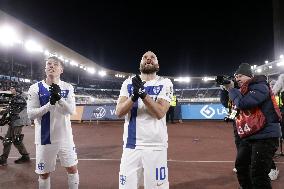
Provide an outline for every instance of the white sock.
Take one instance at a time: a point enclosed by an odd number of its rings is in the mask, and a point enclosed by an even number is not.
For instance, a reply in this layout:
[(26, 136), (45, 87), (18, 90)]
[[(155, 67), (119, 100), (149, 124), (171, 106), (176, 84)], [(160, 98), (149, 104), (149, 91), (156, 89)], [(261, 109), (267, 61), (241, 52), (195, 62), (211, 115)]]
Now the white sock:
[(68, 183), (69, 189), (78, 189), (79, 183), (79, 176), (78, 172), (74, 174), (68, 174)]
[(50, 189), (50, 176), (46, 179), (42, 179), (39, 175), (38, 183), (39, 181), (39, 189)]

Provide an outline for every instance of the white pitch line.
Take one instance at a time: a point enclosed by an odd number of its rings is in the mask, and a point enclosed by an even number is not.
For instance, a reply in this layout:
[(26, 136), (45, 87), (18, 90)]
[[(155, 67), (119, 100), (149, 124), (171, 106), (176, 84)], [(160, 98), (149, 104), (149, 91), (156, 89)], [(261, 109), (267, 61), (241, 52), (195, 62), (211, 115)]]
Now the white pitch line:
[(91, 159), (77, 159), (80, 161), (120, 161), (120, 159), (95, 159), (89, 158)]
[(185, 163), (234, 163), (234, 161), (197, 161), (183, 160), (170, 160), (172, 159), (168, 160), (168, 162), (172, 162)]
[[(177, 160), (169, 159), (168, 162), (185, 163), (234, 163), (234, 161), (199, 161), (183, 160)], [(91, 158), (85, 159), (87, 158), (84, 158), (80, 159), (77, 160), (81, 161), (120, 161), (120, 159), (110, 159), (104, 158), (100, 159), (96, 158)], [(18, 157), (9, 157), (9, 159), (16, 159), (20, 157)], [(284, 164), (284, 162), (276, 162), (274, 163), (280, 164)], [(35, 158), (30, 158), (33, 160), (35, 160)]]
[[(100, 159), (94, 158), (95, 159), (90, 158), (86, 159), (87, 158), (83, 158), (81, 159), (77, 159), (80, 161), (120, 161), (120, 159), (103, 159), (105, 158)], [(17, 159), (20, 157), (9, 157), (9, 159)], [(37, 158), (31, 158), (30, 159), (34, 160)]]

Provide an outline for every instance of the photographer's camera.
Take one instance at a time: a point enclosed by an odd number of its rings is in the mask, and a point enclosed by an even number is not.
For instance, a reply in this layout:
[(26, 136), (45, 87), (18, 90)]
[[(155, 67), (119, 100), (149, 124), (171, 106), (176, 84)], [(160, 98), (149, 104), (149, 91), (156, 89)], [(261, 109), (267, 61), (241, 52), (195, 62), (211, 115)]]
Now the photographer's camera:
[(221, 76), (217, 76), (215, 80), (217, 84), (222, 85), (226, 84), (230, 84), (232, 80), (233, 82), (234, 78), (235, 77), (229, 76), (219, 75)]

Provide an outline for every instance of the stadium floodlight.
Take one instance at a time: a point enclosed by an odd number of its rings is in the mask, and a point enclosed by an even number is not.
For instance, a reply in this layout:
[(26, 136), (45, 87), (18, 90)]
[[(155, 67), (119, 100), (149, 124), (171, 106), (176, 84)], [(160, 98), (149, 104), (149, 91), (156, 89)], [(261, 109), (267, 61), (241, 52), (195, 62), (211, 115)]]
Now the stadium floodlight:
[(45, 50), (44, 53), (44, 55), (48, 57), (49, 55), (50, 57), (50, 52), (47, 50)]
[(256, 71), (257, 73), (261, 73), (262, 71), (261, 67), (260, 69), (259, 67)]
[(99, 75), (103, 77), (106, 75), (106, 71), (102, 70), (100, 72), (99, 70)]
[(11, 26), (7, 25), (4, 25), (0, 27), (0, 43), (4, 46), (8, 46), (8, 47), (12, 46), (16, 43), (22, 43), (22, 42), (19, 38), (15, 30)]
[(258, 65), (252, 65), (251, 68), (253, 70), (255, 70), (257, 66)]
[(270, 62), (267, 60), (265, 60), (265, 64), (268, 64)]
[[(73, 66), (79, 67), (78, 66), (80, 65), (78, 63), (72, 60), (71, 62), (70, 60), (70, 65)], [(83, 69), (83, 66), (80, 66), (81, 69)]]
[(32, 40), (29, 40), (25, 42), (25, 49), (26, 47), (27, 51), (32, 52), (43, 52), (43, 49), (41, 45), (40, 45), (36, 42)]
[(87, 71), (87, 68), (85, 66), (81, 65), (80, 64), (80, 68), (86, 71)]
[(64, 59), (62, 55), (58, 55), (60, 56), (58, 58), (63, 61), (64, 61)]
[(284, 66), (284, 61), (280, 61), (282, 62), (278, 62), (277, 65), (278, 66)]
[(282, 53), (280, 56), (280, 59), (283, 59), (284, 57), (284, 55)]
[(208, 81), (212, 81), (216, 79), (212, 77), (203, 77), (202, 80), (206, 82)]
[(183, 82), (189, 83), (190, 82), (190, 78), (188, 77), (178, 77), (180, 78), (175, 78), (174, 81)]
[(121, 78), (125, 78), (125, 75), (121, 74), (115, 74), (115, 77)]
[(188, 82), (187, 83), (191, 81), (192, 80), (188, 77), (185, 77), (184, 80), (184, 82)]
[(24, 79), (24, 82), (29, 83), (31, 82), (30, 79)]
[(95, 69), (90, 67), (87, 68), (87, 72), (88, 72), (92, 74), (96, 73), (95, 72)]
[(174, 78), (174, 81), (176, 81), (180, 82), (181, 80), (181, 78)]

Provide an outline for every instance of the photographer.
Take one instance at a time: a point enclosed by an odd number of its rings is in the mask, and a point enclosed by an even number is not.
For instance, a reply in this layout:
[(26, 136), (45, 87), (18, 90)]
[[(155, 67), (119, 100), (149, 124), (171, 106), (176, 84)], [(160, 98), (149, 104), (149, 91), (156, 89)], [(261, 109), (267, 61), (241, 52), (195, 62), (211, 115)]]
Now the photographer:
[(235, 79), (240, 89), (235, 88), (233, 82), (223, 85), (228, 92), (229, 98), (240, 113), (236, 116), (235, 124), (237, 132), (241, 139), (238, 146), (237, 155), (235, 166), (237, 170), (237, 175), (240, 186), (244, 189), (271, 189), (271, 183), (268, 175), (272, 166), (272, 159), (278, 147), (278, 139), (281, 135), (280, 130), (280, 120), (281, 118), (279, 110), (276, 104), (275, 99), (270, 89), (265, 76), (253, 76), (250, 64), (242, 63), (237, 70), (235, 74)]
[[(246, 140), (242, 140), (238, 134), (237, 128), (235, 120), (239, 112), (235, 107), (232, 102), (229, 98), (229, 94), (227, 90), (225, 89), (223, 85), (231, 83), (231, 79), (233, 78), (226, 78), (223, 76), (218, 76), (220, 77), (216, 80), (218, 84), (220, 84), (222, 90), (220, 94), (220, 101), (221, 103), (224, 107), (229, 109), (229, 113), (224, 119), (224, 121), (228, 122), (232, 122), (233, 127), (233, 131), (235, 142), (237, 153), (240, 145), (240, 143), (245, 143), (242, 145), (246, 145)], [(268, 174), (270, 179), (272, 181), (277, 179), (279, 174), (279, 170), (278, 170), (274, 161), (272, 159), (272, 163), (270, 173)], [(234, 88), (240, 89), (236, 82), (235, 80), (234, 83)], [(235, 167), (232, 171), (237, 172), (237, 170)]]
[(2, 166), (7, 165), (7, 159), (9, 155), (11, 148), (13, 142), (14, 145), (22, 156), (18, 159), (14, 161), (14, 162), (18, 164), (25, 163), (30, 161), (30, 158), (28, 153), (23, 143), (24, 134), (22, 134), (22, 130), (23, 126), (27, 125), (31, 125), (27, 115), (26, 102), (25, 98), (21, 95), (21, 92), (17, 90), (15, 86), (11, 86), (10, 89), (12, 96), (9, 102), (9, 104), (0, 122), (0, 126), (2, 126), (6, 124), (8, 124), (8, 129), (4, 139), (3, 137), (3, 153), (0, 157), (0, 165)]

